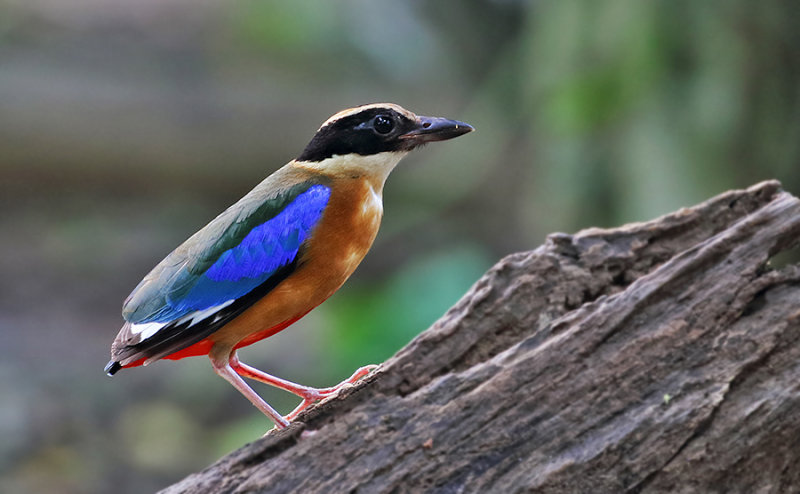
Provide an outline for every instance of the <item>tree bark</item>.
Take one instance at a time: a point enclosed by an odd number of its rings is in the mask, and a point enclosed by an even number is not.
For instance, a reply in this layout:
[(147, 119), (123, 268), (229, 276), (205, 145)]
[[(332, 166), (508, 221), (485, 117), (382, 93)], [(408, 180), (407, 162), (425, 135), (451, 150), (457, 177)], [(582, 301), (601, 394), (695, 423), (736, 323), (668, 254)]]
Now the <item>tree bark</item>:
[(537, 250), (504, 257), (445, 315), (362, 382), (309, 410), (286, 430), (273, 432), (161, 492), (168, 493), (498, 492), (585, 493), (695, 492), (800, 493), (800, 266), (770, 266), (770, 258), (800, 241), (800, 201), (771, 180), (741, 191), (730, 191), (699, 205), (650, 221), (611, 229), (589, 229), (573, 235), (553, 234)]

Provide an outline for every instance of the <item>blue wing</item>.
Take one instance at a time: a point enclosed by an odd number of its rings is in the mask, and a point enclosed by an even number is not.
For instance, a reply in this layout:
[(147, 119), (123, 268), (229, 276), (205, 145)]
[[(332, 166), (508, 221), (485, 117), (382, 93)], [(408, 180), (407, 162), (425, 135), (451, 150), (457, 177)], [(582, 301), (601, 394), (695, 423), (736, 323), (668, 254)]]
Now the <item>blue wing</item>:
[(128, 322), (136, 324), (168, 322), (239, 299), (263, 284), (280, 271), (294, 262), (302, 246), (320, 220), (330, 197), (331, 188), (320, 184), (301, 184), (257, 205), (246, 197), (228, 210), (172, 253), (144, 279), (131, 295), (124, 306), (123, 315)]
[(322, 219), (332, 191), (320, 176), (311, 177), (291, 167), (285, 167), (272, 175), (172, 252), (147, 275), (123, 304), (123, 316), (126, 322), (112, 345), (112, 358), (105, 370), (110, 376), (126, 365), (156, 360), (180, 351), (204, 339), (235, 318), (289, 276), (301, 260), (303, 248)]

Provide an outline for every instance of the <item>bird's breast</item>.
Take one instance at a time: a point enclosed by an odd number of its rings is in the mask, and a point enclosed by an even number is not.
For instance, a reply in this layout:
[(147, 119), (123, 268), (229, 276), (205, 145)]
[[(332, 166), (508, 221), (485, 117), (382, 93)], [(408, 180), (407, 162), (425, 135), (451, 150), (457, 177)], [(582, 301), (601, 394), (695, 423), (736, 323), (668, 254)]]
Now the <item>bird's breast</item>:
[(257, 340), (270, 335), (270, 328), (283, 329), (281, 325), (288, 321), (297, 319), (321, 303), (338, 290), (354, 271), (367, 253), (377, 235), (383, 212), (381, 191), (366, 180), (351, 179), (332, 183), (331, 197), (320, 221), (305, 244), (296, 270), (264, 297), (212, 336), (211, 340), (224, 344), (235, 345)]
[(329, 204), (307, 247), (307, 251), (302, 260), (303, 264), (320, 273), (319, 281), (335, 291), (353, 272), (371, 247), (379, 228), (383, 212), (381, 195), (367, 181), (353, 181), (334, 187)]

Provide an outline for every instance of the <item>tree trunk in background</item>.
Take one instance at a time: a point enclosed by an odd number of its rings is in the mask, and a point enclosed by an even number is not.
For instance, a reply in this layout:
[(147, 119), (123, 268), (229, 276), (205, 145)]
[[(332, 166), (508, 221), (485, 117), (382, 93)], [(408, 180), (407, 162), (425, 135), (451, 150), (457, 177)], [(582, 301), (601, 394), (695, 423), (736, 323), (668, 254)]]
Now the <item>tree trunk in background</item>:
[(310, 410), (284, 431), (273, 432), (162, 492), (168, 493), (299, 492), (499, 492), (585, 493), (648, 492), (800, 492), (800, 266), (770, 267), (770, 258), (800, 241), (800, 202), (773, 181), (726, 193), (701, 204), (652, 221), (609, 230), (589, 229), (574, 235), (554, 234), (537, 250), (508, 256), (491, 269), (450, 311), (362, 383)]

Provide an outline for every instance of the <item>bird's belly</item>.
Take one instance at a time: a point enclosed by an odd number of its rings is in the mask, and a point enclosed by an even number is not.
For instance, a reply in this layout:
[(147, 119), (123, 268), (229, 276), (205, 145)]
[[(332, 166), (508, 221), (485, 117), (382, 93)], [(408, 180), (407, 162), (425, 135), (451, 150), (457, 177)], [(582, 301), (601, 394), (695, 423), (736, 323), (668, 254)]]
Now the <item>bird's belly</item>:
[(381, 197), (369, 186), (367, 190), (359, 190), (332, 194), (329, 206), (309, 242), (296, 270), (265, 296), (229, 323), (208, 338), (216, 344), (233, 347), (244, 346), (276, 333), (300, 318), (336, 292), (355, 270), (370, 248), (378, 231), (382, 214)]

